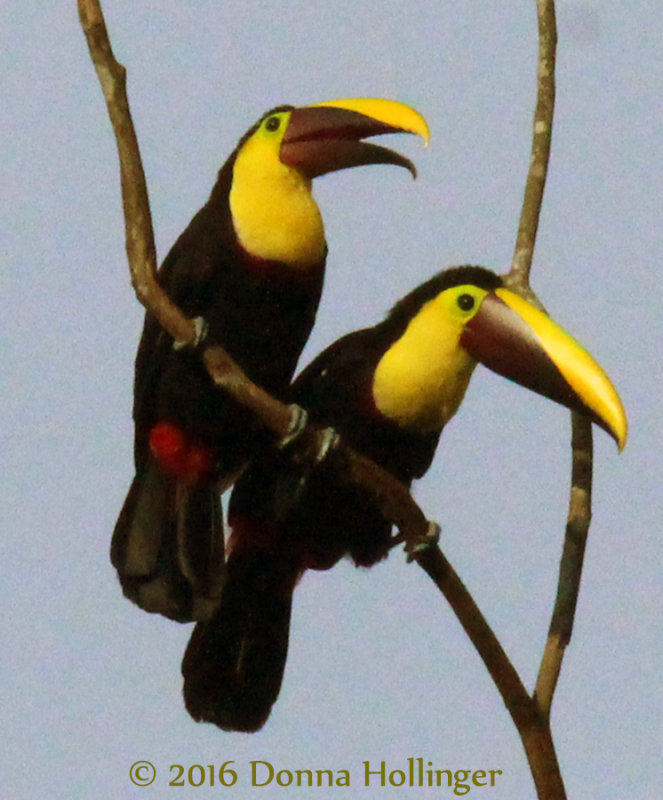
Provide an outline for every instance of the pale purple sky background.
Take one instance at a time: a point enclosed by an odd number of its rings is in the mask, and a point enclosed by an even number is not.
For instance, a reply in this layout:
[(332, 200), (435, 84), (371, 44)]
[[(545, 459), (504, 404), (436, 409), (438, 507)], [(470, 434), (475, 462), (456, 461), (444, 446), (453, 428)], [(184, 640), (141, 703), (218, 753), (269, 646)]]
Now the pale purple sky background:
[[(0, 586), (3, 626), (0, 792), (7, 799), (177, 797), (281, 798), (297, 790), (249, 787), (250, 760), (267, 760), (279, 768), (350, 770), (351, 788), (300, 790), (302, 798), (376, 798), (454, 796), (443, 791), (362, 787), (362, 761), (403, 769), (408, 757), (422, 757), (438, 768), (503, 770), (497, 789), (473, 789), (469, 797), (515, 800), (535, 797), (519, 739), (488, 675), (445, 603), (421, 571), (398, 552), (367, 573), (343, 564), (328, 573), (308, 573), (296, 591), (289, 657), (281, 696), (264, 731), (250, 737), (191, 722), (181, 703), (179, 664), (190, 628), (142, 613), (123, 598), (108, 560), (109, 538), (132, 473), (131, 380), (142, 314), (130, 288), (125, 258), (115, 144), (73, 2), (41, 5), (5, 0), (0, 15), (3, 82), (0, 271), (2, 306), (0, 452), (4, 509)], [(160, 259), (206, 198), (218, 169), (241, 135), (265, 109), (281, 102), (304, 104), (342, 96), (385, 96), (409, 102), (425, 114), (432, 128), (431, 147), (401, 136), (392, 144), (415, 160), (421, 177), (413, 183), (405, 171), (375, 167), (328, 176), (315, 183), (331, 249), (321, 312), (303, 362), (344, 332), (377, 321), (398, 297), (444, 266), (471, 261), (505, 272), (510, 262), (529, 153), (535, 86), (535, 1), (453, 3), (338, 0), (331, 2), (106, 0), (104, 7), (116, 55), (128, 67), (130, 98), (147, 171)], [(631, 438), (622, 456), (604, 433), (596, 430), (595, 506), (574, 637), (567, 655), (553, 710), (553, 728), (569, 795), (576, 800), (660, 797), (662, 611), (661, 266), (663, 23), (655, 3), (559, 1), (558, 108), (551, 165), (532, 282), (554, 317), (585, 343), (614, 379), (630, 416)], [(567, 412), (479, 368), (460, 412), (445, 432), (434, 466), (415, 491), (423, 509), (443, 526), (443, 545), (530, 688), (535, 679), (553, 600), (568, 496), (569, 424)], [(235, 788), (171, 788), (169, 765), (220, 764), (232, 758), (240, 777)], [(139, 758), (152, 761), (159, 774), (152, 788), (132, 787), (127, 770)]]

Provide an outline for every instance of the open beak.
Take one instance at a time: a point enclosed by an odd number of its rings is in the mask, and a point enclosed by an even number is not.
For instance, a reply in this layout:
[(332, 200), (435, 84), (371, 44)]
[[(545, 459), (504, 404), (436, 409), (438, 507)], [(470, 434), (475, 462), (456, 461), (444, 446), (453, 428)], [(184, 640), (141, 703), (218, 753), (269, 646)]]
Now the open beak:
[(352, 98), (327, 102), (293, 109), (281, 146), (280, 158), (283, 163), (296, 169), (310, 179), (345, 168), (378, 163), (392, 164), (407, 168), (416, 178), (416, 168), (410, 160), (387, 148), (364, 142), (365, 138), (382, 134), (401, 133), (412, 133), (420, 135), (427, 145), (430, 137), (428, 126), (424, 118), (410, 106), (390, 100), (367, 98)]
[(613, 437), (621, 451), (627, 440), (627, 420), (621, 400), (608, 376), (588, 352), (548, 316), (508, 289), (497, 289), (486, 296), (475, 316), (467, 323), (459, 342), (472, 357), (493, 371), (523, 386), (589, 417)]

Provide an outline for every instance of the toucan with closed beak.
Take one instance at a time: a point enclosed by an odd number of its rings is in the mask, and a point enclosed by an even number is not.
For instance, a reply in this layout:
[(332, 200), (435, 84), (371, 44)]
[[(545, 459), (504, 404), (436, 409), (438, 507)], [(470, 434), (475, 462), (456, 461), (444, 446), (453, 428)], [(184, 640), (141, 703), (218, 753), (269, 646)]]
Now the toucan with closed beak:
[[(322, 289), (327, 249), (321, 214), (312, 193), (312, 180), (326, 173), (367, 164), (394, 164), (416, 174), (414, 166), (404, 155), (363, 140), (379, 134), (411, 132), (429, 140), (428, 126), (422, 116), (408, 105), (384, 99), (354, 98), (301, 107), (281, 106), (268, 111), (243, 137), (221, 169), (209, 199), (175, 243), (157, 274), (161, 286), (186, 315), (197, 319), (208, 340), (223, 346), (254, 383), (283, 398), (312, 327)], [(214, 388), (195, 351), (179, 348), (148, 313), (136, 357), (133, 406), (135, 475), (114, 530), (110, 553), (125, 595), (144, 609), (180, 621), (200, 620), (209, 616), (218, 603), (223, 572), (224, 544), (220, 493), (231, 484), (265, 434), (250, 412)]]
[[(481, 267), (463, 266), (441, 272), (400, 300), (380, 324), (345, 335), (320, 354), (294, 382), (290, 399), (304, 407), (317, 424), (334, 428), (344, 441), (382, 466), (408, 486), (429, 469), (443, 428), (459, 408), (477, 362), (531, 390), (582, 413), (606, 430), (622, 449), (627, 439), (627, 421), (620, 398), (606, 374), (590, 355), (552, 319), (503, 285), (501, 277)], [(343, 479), (325, 459), (307, 472), (288, 457), (287, 449), (265, 448), (235, 484), (229, 506), (230, 537), (226, 579), (219, 608), (210, 620), (196, 625), (183, 660), (185, 706), (195, 720), (212, 722), (224, 730), (255, 731), (264, 724), (279, 693), (286, 660), (292, 596), (295, 585), (305, 569), (328, 569), (346, 555), (357, 565), (369, 567), (385, 557), (392, 545), (391, 524), (383, 517), (368, 491)]]

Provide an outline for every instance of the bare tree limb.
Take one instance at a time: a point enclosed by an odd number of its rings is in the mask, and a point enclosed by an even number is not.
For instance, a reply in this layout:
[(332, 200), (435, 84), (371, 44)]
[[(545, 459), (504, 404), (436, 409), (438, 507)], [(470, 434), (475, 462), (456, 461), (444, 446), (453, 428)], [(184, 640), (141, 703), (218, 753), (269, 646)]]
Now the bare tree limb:
[[(564, 652), (570, 640), (579, 590), (585, 548), (591, 517), (591, 492), (593, 456), (591, 423), (579, 414), (572, 413), (572, 465), (569, 507), (563, 551), (560, 566), (556, 599), (534, 693), (539, 711), (545, 718), (549, 718), (554, 692), (561, 669)], [(555, 66), (557, 37), (554, 0), (537, 0), (539, 41), (537, 101), (534, 119), (530, 169), (528, 175), (512, 265), (506, 280), (509, 285), (532, 300), (538, 302), (528, 283), (549, 159), (552, 134), (555, 93)]]
[[(518, 725), (539, 797), (565, 798), (565, 794), (550, 732), (550, 712), (566, 646), (570, 641), (579, 589), (585, 548), (591, 516), (592, 450), (591, 422), (578, 414), (572, 413), (572, 469), (570, 499), (564, 546), (560, 566), (556, 600), (533, 696), (536, 724), (533, 728)], [(534, 120), (531, 159), (512, 264), (506, 283), (533, 301), (538, 302), (529, 284), (529, 278), (549, 160), (555, 99), (556, 20), (554, 0), (537, 0), (539, 43), (537, 101)]]
[(553, 697), (566, 647), (570, 642), (579, 591), (584, 555), (591, 517), (592, 461), (592, 430), (590, 421), (575, 412), (572, 416), (572, 472), (569, 508), (563, 549), (559, 572), (557, 594), (547, 640), (536, 683), (535, 696), (541, 712), (549, 717)]
[(415, 555), (417, 562), (430, 576), (448, 601), (482, 659), (503, 699), (521, 738), (540, 800), (563, 800), (566, 796), (547, 718), (539, 712), (537, 704), (529, 695), (515, 669), (469, 593), (449, 562), (438, 548), (428, 548)]
[(557, 37), (555, 7), (554, 0), (537, 0), (538, 40), (537, 100), (534, 117), (530, 166), (527, 177), (521, 214), (511, 268), (507, 278), (509, 285), (527, 295), (531, 292), (529, 279), (548, 167), (552, 135), (555, 94), (555, 64)]
[(119, 155), (127, 255), (131, 271), (132, 283), (138, 298), (176, 341), (193, 342), (195, 337), (195, 329), (192, 322), (185, 317), (162, 290), (156, 280), (156, 254), (148, 195), (144, 172), (126, 93), (126, 70), (114, 57), (110, 43), (103, 14), (98, 0), (78, 0), (79, 17), (103, 93), (114, 132)]

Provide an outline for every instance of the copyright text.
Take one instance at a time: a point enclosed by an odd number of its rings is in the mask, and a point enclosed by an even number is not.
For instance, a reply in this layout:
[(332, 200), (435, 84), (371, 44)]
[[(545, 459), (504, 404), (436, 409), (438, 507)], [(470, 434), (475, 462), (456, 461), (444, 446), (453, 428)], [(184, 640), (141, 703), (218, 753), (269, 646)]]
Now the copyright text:
[[(350, 769), (308, 768), (285, 768), (277, 766), (266, 760), (252, 760), (242, 767), (231, 759), (217, 765), (186, 765), (172, 764), (168, 766), (167, 785), (175, 787), (231, 787), (237, 785), (256, 787), (274, 786), (300, 788), (345, 787), (367, 787), (378, 788), (397, 787), (446, 789), (450, 795), (464, 796), (475, 790), (496, 788), (503, 773), (501, 769), (465, 769), (438, 768), (433, 762), (420, 757), (411, 757), (398, 764), (389, 764), (385, 761), (364, 761)], [(130, 769), (130, 779), (136, 786), (147, 786), (153, 784), (158, 778), (156, 769), (151, 762), (142, 760), (134, 763)]]

